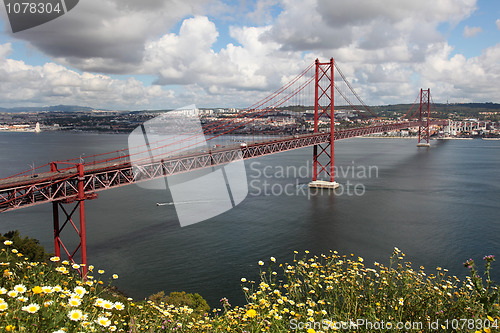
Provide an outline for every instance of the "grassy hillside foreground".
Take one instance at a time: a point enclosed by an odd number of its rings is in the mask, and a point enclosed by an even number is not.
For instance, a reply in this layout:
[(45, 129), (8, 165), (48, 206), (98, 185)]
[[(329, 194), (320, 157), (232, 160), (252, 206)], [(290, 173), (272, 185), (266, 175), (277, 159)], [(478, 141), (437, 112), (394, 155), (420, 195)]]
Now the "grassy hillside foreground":
[(500, 313), (498, 289), (490, 280), (489, 272), (494, 256), (484, 256), (485, 272), (481, 278), (471, 258), (464, 263), (471, 273), (463, 282), (454, 276), (449, 276), (446, 269), (438, 268), (432, 273), (425, 273), (423, 267), (413, 269), (410, 262), (405, 262), (403, 253), (395, 247), (388, 267), (375, 262), (372, 268), (365, 266), (363, 259), (331, 252), (327, 255), (313, 256), (307, 252), (289, 263), (279, 264), (274, 257), (260, 263), (261, 272), (259, 281), (240, 280), (248, 303), (241, 307), (232, 307), (227, 299), (222, 298), (220, 309), (214, 309), (206, 312), (202, 301), (194, 300), (203, 306), (194, 308), (166, 303), (162, 293), (155, 295), (148, 300), (138, 301), (118, 295), (110, 286), (118, 276), (112, 274), (108, 282), (102, 280), (110, 274), (89, 265), (90, 274), (85, 282), (75, 273), (80, 266), (52, 257), (45, 261), (32, 261), (16, 249), (13, 241), (6, 239), (1, 245), (0, 330), (10, 332), (252, 332), (461, 332), (500, 332)]

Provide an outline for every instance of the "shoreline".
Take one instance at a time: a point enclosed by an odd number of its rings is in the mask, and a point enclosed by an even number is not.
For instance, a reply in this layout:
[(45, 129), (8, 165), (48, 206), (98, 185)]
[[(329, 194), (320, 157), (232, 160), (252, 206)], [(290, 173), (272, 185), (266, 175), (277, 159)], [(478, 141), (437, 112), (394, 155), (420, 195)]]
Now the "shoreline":
[[(49, 129), (43, 130), (38, 132), (33, 129), (19, 130), (10, 130), (0, 129), (0, 133), (31, 133), (52, 132), (67, 132), (97, 134), (130, 134), (130, 132), (122, 131), (109, 131), (89, 130), (69, 129), (59, 128), (57, 129)], [(490, 141), (500, 141), (500, 137), (476, 137), (440, 137), (438, 138), (431, 138), (431, 140), (471, 140), (478, 139)], [(363, 136), (359, 136), (354, 138), (371, 139), (411, 139), (418, 140), (418, 136), (374, 136), (367, 135)], [(251, 134), (238, 134), (244, 136), (251, 136)]]
[(409, 137), (393, 136), (360, 136), (355, 138), (375, 139), (418, 139), (418, 137), (413, 137), (407, 136)]

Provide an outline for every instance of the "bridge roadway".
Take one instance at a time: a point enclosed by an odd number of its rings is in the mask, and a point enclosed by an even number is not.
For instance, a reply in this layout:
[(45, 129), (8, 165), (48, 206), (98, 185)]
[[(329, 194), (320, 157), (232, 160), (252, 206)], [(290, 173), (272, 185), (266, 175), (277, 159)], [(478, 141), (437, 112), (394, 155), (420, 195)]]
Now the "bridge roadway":
[[(88, 163), (83, 164), (84, 177), (80, 177), (75, 162), (75, 167), (63, 169), (62, 171), (52, 171), (42, 172), (35, 175), (27, 175), (7, 178), (0, 180), (0, 213), (3, 212), (44, 203), (61, 201), (69, 203), (77, 200), (78, 188), (78, 182), (83, 180), (83, 187), (86, 199), (92, 199), (98, 196), (95, 192), (139, 182), (224, 164), (237, 160), (253, 158), (257, 157), (315, 145), (329, 143), (331, 136), (329, 132), (321, 132), (311, 134), (297, 135), (264, 142), (259, 142), (237, 145), (172, 157), (162, 158), (152, 158), (148, 161), (139, 165), (134, 165), (130, 161), (119, 158), (102, 162)], [(341, 130), (334, 132), (334, 140), (340, 140), (370, 134), (386, 132), (402, 129), (416, 127), (421, 124), (417, 121), (409, 122), (404, 122)], [(445, 120), (430, 121), (429, 125), (447, 125)]]

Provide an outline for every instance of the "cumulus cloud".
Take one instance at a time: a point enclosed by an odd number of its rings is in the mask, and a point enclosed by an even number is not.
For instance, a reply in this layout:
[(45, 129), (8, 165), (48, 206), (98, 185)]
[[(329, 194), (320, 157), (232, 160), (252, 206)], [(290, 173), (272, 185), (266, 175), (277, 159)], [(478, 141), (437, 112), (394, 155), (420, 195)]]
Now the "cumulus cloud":
[[(382, 104), (412, 101), (421, 86), (436, 87), (436, 92), (445, 93), (449, 87), (455, 96), (469, 96), (468, 76), (472, 77), (479, 87), (498, 80), (494, 73), (500, 72), (495, 66), (497, 48), (484, 49), (483, 56), (469, 59), (455, 53), (438, 28), (444, 24), (452, 29), (476, 10), (476, 0), (423, 0), (416, 2), (389, 0), (382, 5), (369, 0), (336, 1), (326, 0), (258, 0), (250, 5), (243, 2), (239, 4), (246, 16), (237, 10), (238, 5), (212, 0), (156, 0), (143, 3), (132, 0), (85, 0), (67, 15), (42, 26), (15, 35), (53, 58), (55, 62), (41, 67), (30, 66), (7, 58), (11, 45), (0, 45), (0, 58), (2, 70), (10, 69), (7, 75), (25, 83), (25, 95), (30, 101), (71, 100), (71, 93), (77, 100), (111, 104), (113, 99), (124, 105), (128, 102), (153, 107), (162, 103), (175, 107), (193, 103), (203, 106), (244, 106), (249, 105), (274, 90), (314, 61), (316, 57), (325, 60), (333, 56), (366, 103)], [(107, 75), (112, 73), (152, 75), (155, 84), (149, 87), (134, 79), (114, 79)], [(221, 46), (220, 37), (228, 33), (232, 40)], [(468, 36), (477, 33), (477, 28), (468, 28)], [(0, 95), (7, 96), (6, 89), (1, 88)], [(423, 15), (422, 8), (432, 8)], [(34, 88), (36, 84), (43, 88), (39, 91)], [(461, 65), (471, 68), (458, 70)], [(489, 87), (481, 96), (491, 92)], [(178, 32), (171, 29), (179, 26)]]
[(497, 19), (496, 22), (497, 28), (500, 29), (500, 19)]
[(426, 59), (426, 62), (418, 69), (422, 76), (422, 84), (433, 87), (434, 95), (442, 96), (447, 99), (464, 102), (483, 101), (493, 101), (498, 93), (497, 84), (491, 84), (495, 82), (500, 82), (500, 43), (484, 50), (480, 56), (468, 58), (460, 54), (452, 55), (453, 48), (446, 44), (440, 46), (436, 46), (436, 51)]
[(463, 36), (467, 38), (473, 37), (477, 35), (478, 33), (482, 32), (482, 28), (480, 27), (470, 27), (466, 25), (463, 32)]
[(191, 15), (200, 11), (210, 0), (195, 0), (191, 1), (173, 0), (162, 1), (158, 0), (144, 1), (139, 2), (130, 0), (83, 0), (71, 11), (59, 18), (36, 28), (17, 33), (13, 37), (25, 40), (46, 54), (52, 57), (59, 63), (86, 71), (109, 73), (130, 74), (136, 72), (142, 60), (146, 42), (159, 36), (165, 31), (170, 29), (181, 19), (187, 15)]
[(197, 16), (183, 21), (178, 34), (170, 33), (163, 36), (159, 39), (147, 44), (144, 61), (145, 72), (157, 73), (158, 77), (156, 83), (164, 85), (179, 84), (195, 84), (204, 89), (210, 94), (222, 94), (235, 89), (268, 91), (273, 88), (279, 87), (282, 77), (288, 75), (293, 71), (299, 72), (305, 64), (301, 52), (281, 52), (281, 45), (271, 40), (265, 40), (264, 36), (271, 26), (257, 27), (230, 27), (230, 36), (237, 41), (238, 46), (230, 43), (218, 52), (214, 52), (211, 47), (218, 37), (218, 32), (214, 23), (204, 16)]
[(8, 43), (4, 44), (0, 44), (0, 60), (4, 58), (11, 53), (12, 49), (12, 47), (11, 43)]
[[(166, 90), (156, 85), (146, 87), (140, 82), (133, 78), (126, 80), (118, 80), (102, 74), (80, 73), (69, 69), (64, 66), (52, 62), (39, 66), (32, 66), (18, 60), (0, 58), (0, 75), (2, 79), (0, 83), (0, 100), (2, 100), (2, 106), (29, 105), (77, 104), (108, 108), (120, 107), (126, 109), (133, 107), (139, 108), (149, 106), (153, 101), (170, 103), (174, 96), (172, 91)], [(4, 43), (0, 48), (0, 55), (5, 47)]]
[[(477, 9), (475, 0), (425, 0), (418, 2), (404, 2), (396, 0), (390, 0), (381, 4), (368, 0), (337, 1), (325, 0), (287, 0), (283, 2), (283, 9), (267, 33), (260, 39), (278, 42), (282, 51), (313, 51), (315, 56), (322, 58), (334, 57), (350, 80), (355, 84), (363, 99), (375, 104), (409, 101), (417, 90), (415, 79), (415, 70), (419, 64), (425, 63), (427, 58), (435, 52), (435, 45), (442, 45), (446, 38), (439, 32), (438, 27), (443, 23), (453, 27), (468, 17)], [(423, 15), (422, 8), (432, 8)]]
[[(284, 1), (285, 8), (276, 21), (270, 35), (276, 40), (280, 41), (285, 47), (304, 50), (312, 48), (323, 49), (336, 49), (350, 45), (355, 45), (360, 48), (383, 48), (404, 39), (408, 43), (412, 42), (418, 44), (435, 41), (441, 37), (436, 29), (439, 23), (444, 22), (455, 24), (472, 13), (475, 9), (475, 0), (426, 0), (415, 2), (392, 0), (385, 1), (383, 5), (377, 2), (366, 0), (341, 1), (317, 0), (293, 1)], [(432, 8), (423, 15), (422, 8)], [(301, 21), (308, 24), (295, 24)]]
[(217, 40), (218, 33), (214, 23), (210, 21), (204, 16), (198, 16), (183, 21), (178, 35), (173, 33), (166, 34), (159, 39), (147, 43), (144, 61), (144, 72), (154, 72), (158, 71), (159, 78), (157, 83), (164, 84), (180, 84), (193, 83), (202, 80), (208, 80), (210, 76), (216, 75), (218, 69), (222, 69), (222, 64), (214, 61), (215, 54), (211, 49), (212, 44)]

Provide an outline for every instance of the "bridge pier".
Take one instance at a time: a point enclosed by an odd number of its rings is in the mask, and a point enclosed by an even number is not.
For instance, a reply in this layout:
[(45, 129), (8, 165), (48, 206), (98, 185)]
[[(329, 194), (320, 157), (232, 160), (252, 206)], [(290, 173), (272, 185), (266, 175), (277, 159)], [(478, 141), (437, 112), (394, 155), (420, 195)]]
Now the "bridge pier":
[(321, 180), (314, 180), (308, 184), (308, 187), (311, 188), (331, 189), (339, 188), (340, 184), (334, 181), (332, 182)]

